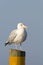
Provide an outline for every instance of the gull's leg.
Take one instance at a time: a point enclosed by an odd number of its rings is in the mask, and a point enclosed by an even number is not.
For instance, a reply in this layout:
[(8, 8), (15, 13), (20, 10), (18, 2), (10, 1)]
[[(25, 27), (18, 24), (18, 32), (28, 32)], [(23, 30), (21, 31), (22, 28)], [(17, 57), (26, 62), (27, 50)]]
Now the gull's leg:
[(15, 49), (18, 49), (16, 43), (15, 45)]
[(22, 44), (20, 42), (20, 50), (22, 50), (22, 46), (21, 48)]
[(22, 45), (20, 42), (20, 47)]

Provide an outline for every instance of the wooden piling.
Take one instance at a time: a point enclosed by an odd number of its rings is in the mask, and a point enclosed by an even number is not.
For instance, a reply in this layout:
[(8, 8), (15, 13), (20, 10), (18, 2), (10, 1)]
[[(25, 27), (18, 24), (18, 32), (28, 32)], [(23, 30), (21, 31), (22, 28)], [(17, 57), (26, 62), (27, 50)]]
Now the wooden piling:
[(9, 53), (10, 53), (9, 58), (9, 65), (25, 65), (25, 51), (18, 50), (14, 49), (11, 49)]

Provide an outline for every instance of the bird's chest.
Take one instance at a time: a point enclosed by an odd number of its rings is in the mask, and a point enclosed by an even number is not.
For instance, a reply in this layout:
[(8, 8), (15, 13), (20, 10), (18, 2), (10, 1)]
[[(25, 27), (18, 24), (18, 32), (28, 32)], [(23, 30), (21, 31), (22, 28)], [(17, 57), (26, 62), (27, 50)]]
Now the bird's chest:
[(18, 30), (20, 31), (16, 33), (18, 34), (16, 38), (16, 42), (20, 43), (24, 41), (26, 38), (26, 31), (24, 30)]
[(17, 31), (17, 34), (19, 39), (23, 38), (26, 34), (26, 31), (23, 29), (19, 29), (21, 30)]

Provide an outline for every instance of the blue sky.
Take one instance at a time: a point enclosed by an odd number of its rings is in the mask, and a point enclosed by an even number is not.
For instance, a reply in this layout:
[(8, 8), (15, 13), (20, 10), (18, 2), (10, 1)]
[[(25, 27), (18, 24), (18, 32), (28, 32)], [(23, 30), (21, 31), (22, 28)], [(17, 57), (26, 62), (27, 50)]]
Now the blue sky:
[(43, 0), (0, 0), (0, 65), (8, 65), (9, 50), (11, 48), (13, 48), (13, 45), (5, 47), (4, 44), (7, 39), (9, 34), (12, 30), (16, 28), (16, 25), (20, 22), (21, 22), (31, 27), (28, 29), (27, 30), (28, 35), (27, 39), (22, 46), (22, 47), (26, 52), (26, 65), (43, 65)]

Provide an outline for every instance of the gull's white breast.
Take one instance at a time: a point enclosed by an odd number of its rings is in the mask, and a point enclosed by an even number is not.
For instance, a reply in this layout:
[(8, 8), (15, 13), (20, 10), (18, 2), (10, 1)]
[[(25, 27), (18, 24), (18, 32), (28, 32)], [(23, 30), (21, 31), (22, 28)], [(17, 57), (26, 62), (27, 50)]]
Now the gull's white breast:
[(19, 29), (16, 31), (17, 35), (13, 41), (13, 42), (17, 43), (21, 43), (25, 41), (27, 36), (27, 33), (25, 29)]

